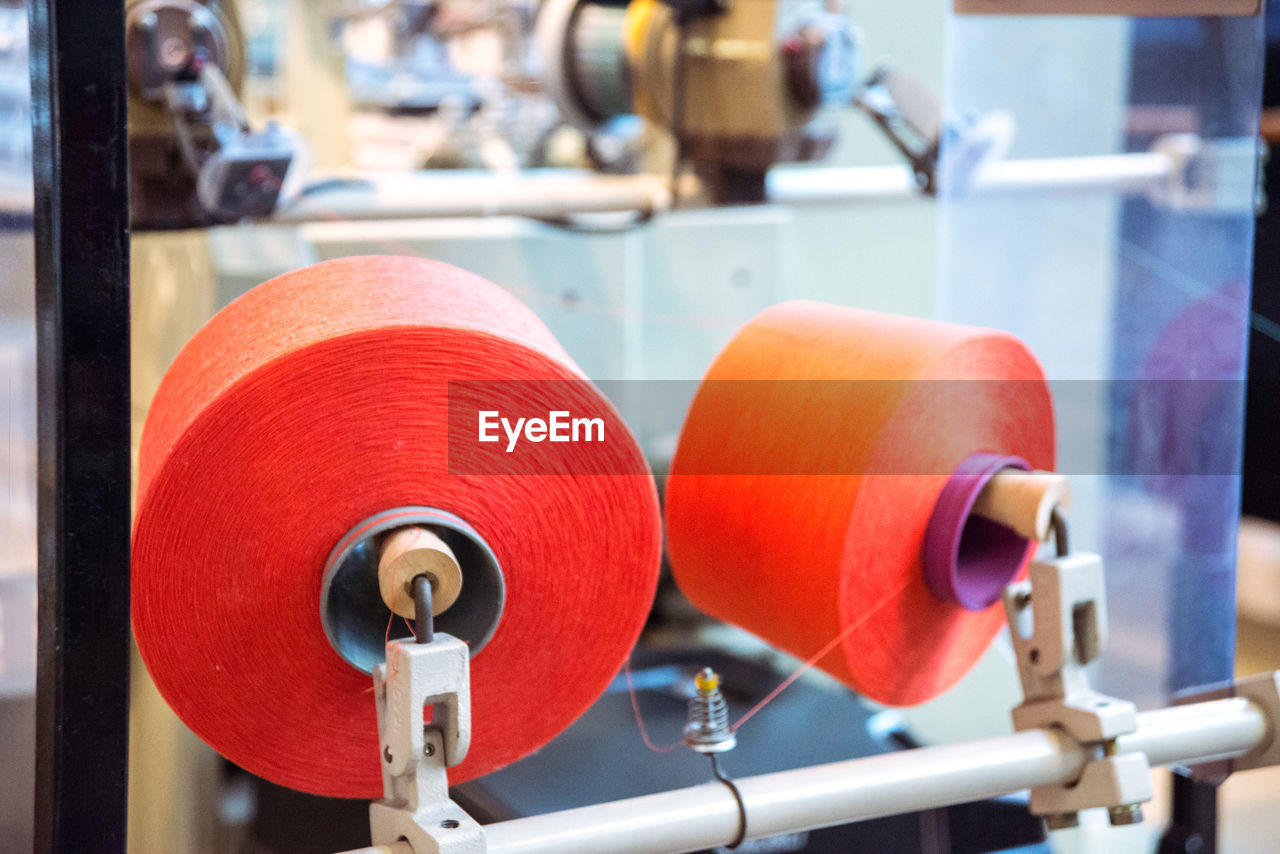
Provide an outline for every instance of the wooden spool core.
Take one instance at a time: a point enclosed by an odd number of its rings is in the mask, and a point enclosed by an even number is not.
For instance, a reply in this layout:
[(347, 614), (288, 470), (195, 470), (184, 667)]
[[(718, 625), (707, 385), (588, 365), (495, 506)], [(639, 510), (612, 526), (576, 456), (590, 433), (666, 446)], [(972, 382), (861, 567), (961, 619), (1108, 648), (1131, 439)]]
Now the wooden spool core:
[(1049, 538), (1051, 513), (1056, 507), (1064, 517), (1070, 508), (1071, 498), (1070, 484), (1064, 475), (1045, 471), (1025, 471), (1007, 467), (992, 477), (978, 496), (972, 508), (974, 514), (1009, 527), (1025, 537), (1043, 542)]
[(426, 528), (412, 526), (397, 529), (389, 533), (383, 542), (378, 570), (381, 597), (390, 610), (405, 618), (414, 619), (416, 611), (411, 586), (413, 579), (419, 575), (427, 575), (432, 584), (433, 614), (438, 615), (451, 606), (457, 599), (462, 587), (462, 575), (459, 563), (449, 546), (437, 535)]

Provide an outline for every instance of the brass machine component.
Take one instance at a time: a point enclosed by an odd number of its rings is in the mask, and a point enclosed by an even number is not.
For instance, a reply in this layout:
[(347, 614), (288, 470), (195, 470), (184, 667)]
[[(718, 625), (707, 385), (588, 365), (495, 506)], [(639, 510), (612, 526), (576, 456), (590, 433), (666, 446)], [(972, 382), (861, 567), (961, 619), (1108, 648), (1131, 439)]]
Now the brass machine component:
[(775, 163), (816, 159), (824, 154), (835, 138), (812, 121), (823, 103), (851, 103), (857, 88), (855, 38), (842, 13), (812, 0), (633, 0), (628, 5), (590, 0), (552, 0), (542, 10), (539, 31), (549, 88), (569, 120), (588, 130), (596, 130), (618, 115), (633, 113), (673, 133), (680, 155), (692, 164), (716, 202), (750, 202), (764, 199), (764, 175)]

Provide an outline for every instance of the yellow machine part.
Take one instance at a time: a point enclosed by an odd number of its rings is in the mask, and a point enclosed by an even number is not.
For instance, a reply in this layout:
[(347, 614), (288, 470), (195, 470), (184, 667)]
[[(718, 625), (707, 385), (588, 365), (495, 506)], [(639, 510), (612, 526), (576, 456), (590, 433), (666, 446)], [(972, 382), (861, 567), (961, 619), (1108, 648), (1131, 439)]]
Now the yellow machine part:
[[(657, 125), (681, 131), (691, 158), (725, 162), (741, 161), (741, 166), (769, 165), (811, 118), (814, 111), (800, 107), (788, 89), (782, 51), (780, 18), (795, 5), (769, 0), (736, 0), (725, 13), (693, 19), (686, 25), (683, 39), (671, 8), (659, 0), (635, 0), (628, 6), (625, 25), (625, 43), (632, 74), (635, 112)], [(684, 88), (683, 115), (676, 119), (675, 74), (682, 74)], [(677, 55), (683, 41), (683, 70), (677, 70)]]

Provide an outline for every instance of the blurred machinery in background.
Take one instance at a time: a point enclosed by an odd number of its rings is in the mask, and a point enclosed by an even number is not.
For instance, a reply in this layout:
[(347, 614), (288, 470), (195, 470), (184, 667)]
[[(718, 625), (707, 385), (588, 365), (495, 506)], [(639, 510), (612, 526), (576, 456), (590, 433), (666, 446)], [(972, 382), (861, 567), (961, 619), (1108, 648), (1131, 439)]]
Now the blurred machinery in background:
[(127, 55), (130, 95), (131, 184), (135, 223), (142, 227), (175, 227), (231, 221), (248, 216), (266, 216), (275, 208), (296, 150), (295, 138), (272, 123), (259, 131), (251, 128), (238, 94), (245, 72), (245, 45), (234, 3), (190, 0), (138, 0), (129, 4), (127, 14)]
[(546, 84), (569, 121), (590, 132), (623, 115), (636, 114), (671, 133), (677, 147), (677, 161), (687, 157), (717, 201), (763, 201), (765, 171), (778, 162), (816, 160), (830, 148), (834, 133), (813, 121), (820, 106), (851, 102), (857, 87), (855, 38), (845, 15), (818, 3), (752, 0), (730, 3), (719, 0), (636, 0), (628, 4), (551, 0), (543, 8), (537, 36), (546, 64)]
[[(452, 2), (383, 3), (375, 7), (338, 5), (335, 23), (345, 61), (347, 84), (353, 107), (362, 112), (362, 121), (352, 134), (373, 136), (390, 133), (402, 150), (394, 152), (394, 145), (380, 145), (377, 150), (405, 168), (462, 168), (507, 169), (548, 165), (547, 142), (560, 121), (552, 104), (541, 92), (530, 40), (537, 5), (526, 1)], [(357, 154), (355, 160), (386, 168), (389, 161)]]
[[(177, 349), (214, 310), (268, 277), (323, 258), (374, 253), (421, 254), (481, 272), (531, 304), (588, 374), (608, 380), (689, 379), (720, 349), (730, 331), (765, 305), (791, 296), (1005, 327), (1035, 341), (1054, 377), (1108, 379), (1123, 374), (1095, 360), (1142, 349), (1132, 319), (1152, 326), (1244, 259), (1246, 241), (1223, 223), (1251, 222), (1256, 151), (1247, 126), (1181, 125), (1128, 145), (1118, 129), (1135, 118), (1141, 92), (1127, 93), (1130, 39), (1124, 21), (1080, 20), (1038, 29), (1028, 20), (945, 26), (915, 7), (886, 11), (795, 0), (713, 2), (558, 0), (128, 0), (133, 214), (137, 231), (199, 227), (186, 233), (137, 233), (134, 243), (134, 411), (139, 423), (160, 375)], [(366, 828), (363, 804), (339, 821), (340, 803), (315, 801), (229, 769), (175, 721), (153, 690), (135, 687), (136, 781), (132, 835), (139, 850), (175, 850), (185, 839), (250, 835), (261, 845), (289, 851), (307, 823), (314, 850), (346, 844), (339, 828)], [(816, 679), (778, 707), (756, 770), (779, 758), (805, 763), (989, 734), (963, 707), (1005, 710), (1013, 703), (1010, 656), (995, 648), (960, 696), (937, 710), (882, 713)], [(618, 684), (565, 740), (465, 791), (470, 814), (498, 820), (701, 781), (702, 765), (644, 776), (648, 752), (633, 743), (625, 782), (594, 751), (633, 723), (624, 685)], [(1151, 597), (1176, 587), (1158, 563), (1174, 551), (1159, 498), (1135, 501), (1147, 525), (1120, 525), (1140, 544), (1110, 560), (1116, 636), (1104, 686), (1123, 682), (1141, 704), (1165, 703), (1166, 604)], [(672, 655), (763, 671), (735, 681), (761, 685), (786, 664), (698, 617), (669, 585), (637, 664), (638, 689), (672, 727), (683, 719), (687, 678), (667, 665)], [(973, 819), (956, 808), (894, 819), (868, 847), (921, 849), (949, 823), (953, 850), (984, 850), (986, 836), (966, 849), (955, 835)], [(625, 385), (611, 388), (661, 470), (683, 413), (681, 399), (630, 408)], [(1211, 273), (1153, 247), (1168, 227), (1139, 238), (1117, 236), (1117, 201), (1188, 225), (1187, 247)], [(1127, 314), (1111, 308), (1147, 253), (1165, 259), (1154, 309)], [(853, 744), (814, 744), (810, 733), (838, 698)], [(1027, 840), (1023, 806), (988, 802), (1014, 843)], [(623, 214), (622, 227), (582, 228), (593, 214)], [(1104, 495), (1090, 501), (1102, 518), (1117, 502)], [(1003, 161), (1018, 116), (1017, 159)], [(1084, 518), (1087, 539), (1105, 541), (1096, 521)], [(1012, 66), (1038, 69), (1024, 78), (1004, 73)], [(280, 821), (310, 809), (315, 822)], [(761, 697), (728, 695), (743, 709)], [(243, 228), (203, 228), (246, 219)], [(1141, 577), (1143, 596), (1125, 596)]]
[[(548, 0), (538, 8), (525, 0), (415, 2), (335, 3), (306, 8), (308, 38), (248, 37), (271, 73), (293, 75), (289, 95), (352, 105), (352, 122), (318, 127), (314, 117), (299, 119), (313, 147), (350, 135), (355, 147), (349, 162), (320, 165), (385, 169), (472, 169), (507, 171), (523, 168), (590, 166), (603, 173), (670, 172), (672, 197), (681, 196), (680, 168), (691, 163), (699, 196), (712, 204), (757, 203), (767, 199), (766, 174), (774, 164), (820, 160), (838, 137), (832, 107), (861, 107), (906, 159), (921, 191), (935, 193), (944, 134), (956, 163), (980, 164), (1005, 150), (1013, 130), (1007, 118), (992, 122), (944, 121), (939, 101), (926, 85), (897, 69), (879, 67), (864, 81), (860, 78), (858, 37), (844, 9), (833, 0), (640, 1)], [(270, 215), (294, 195), (286, 189), (333, 183), (334, 175), (308, 176), (300, 138), (270, 120), (255, 131), (241, 102), (246, 90), (246, 38), (237, 4), (223, 0), (131, 0), (128, 19), (135, 225), (146, 229), (195, 226)], [(239, 6), (278, 26), (278, 4), (246, 1)]]

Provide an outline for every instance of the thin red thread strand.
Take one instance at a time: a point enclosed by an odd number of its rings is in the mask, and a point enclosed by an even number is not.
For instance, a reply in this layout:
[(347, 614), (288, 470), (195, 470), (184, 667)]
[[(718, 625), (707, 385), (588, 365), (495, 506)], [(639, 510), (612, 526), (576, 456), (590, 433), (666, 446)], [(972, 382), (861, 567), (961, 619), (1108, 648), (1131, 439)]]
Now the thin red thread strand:
[[(391, 610), (384, 635), (384, 649), (389, 643), (389, 632), (396, 615), (395, 611)], [(416, 642), (416, 634), (412, 626), (407, 619), (402, 618), (414, 639)], [(400, 593), (393, 587), (392, 604), (394, 606)], [(393, 663), (391, 673), (392, 674), (398, 673), (397, 666)]]
[(646, 747), (655, 753), (662, 754), (668, 753), (683, 744), (683, 740), (677, 741), (664, 747), (657, 746), (650, 738), (640, 710), (637, 693), (634, 687), (630, 659), (629, 655), (624, 663), (624, 672), (626, 677), (631, 704), (640, 735)]
[[(902, 590), (898, 589), (886, 595), (856, 621), (848, 626), (816, 653), (806, 660), (784, 680), (736, 721), (730, 729), (735, 732), (750, 719), (772, 702), (783, 692), (839, 645)], [(642, 739), (647, 748), (662, 755), (683, 744), (682, 740), (663, 747), (656, 746), (648, 734), (639, 705), (637, 692), (634, 687), (629, 655), (624, 668), (632, 710)]]
[(805, 661), (790, 675), (754, 706), (742, 715), (731, 727), (732, 731), (737, 732), (741, 726), (774, 700), (787, 688), (796, 681), (805, 673), (817, 665), (819, 661), (836, 648), (890, 600), (904, 590), (905, 586), (885, 596), (857, 620), (849, 625), (827, 644)]

